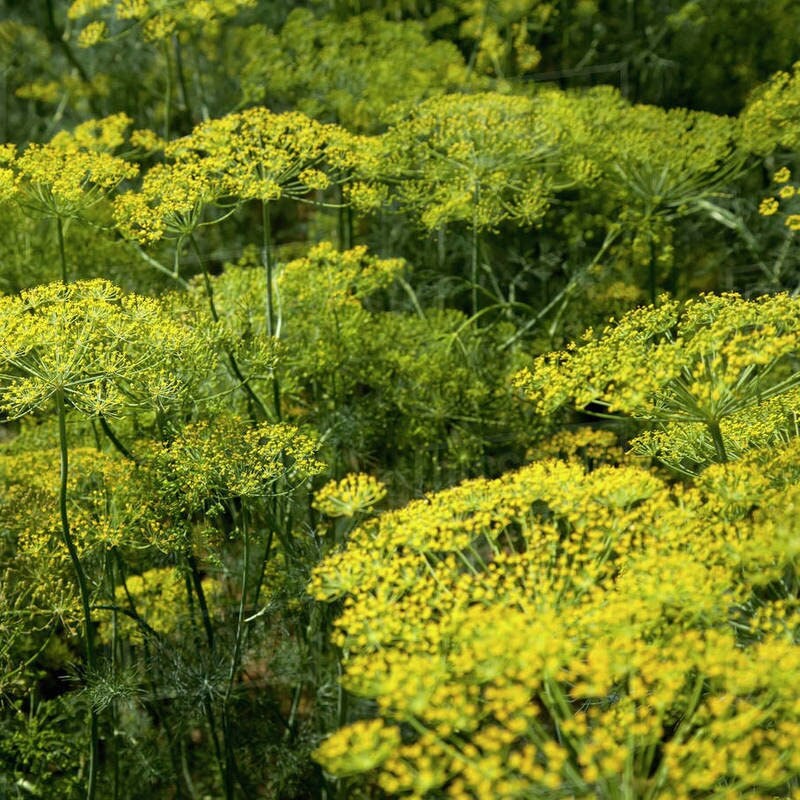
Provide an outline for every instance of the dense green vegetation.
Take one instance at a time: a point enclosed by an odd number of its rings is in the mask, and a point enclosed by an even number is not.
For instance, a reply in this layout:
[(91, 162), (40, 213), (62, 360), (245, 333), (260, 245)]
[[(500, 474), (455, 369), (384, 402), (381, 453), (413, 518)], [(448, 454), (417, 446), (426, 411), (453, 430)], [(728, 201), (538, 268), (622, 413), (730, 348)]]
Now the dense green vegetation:
[(111, 0), (0, 2), (0, 798), (166, 799), (599, 798), (606, 800), (800, 798), (800, 247), (800, 6), (790, 0)]

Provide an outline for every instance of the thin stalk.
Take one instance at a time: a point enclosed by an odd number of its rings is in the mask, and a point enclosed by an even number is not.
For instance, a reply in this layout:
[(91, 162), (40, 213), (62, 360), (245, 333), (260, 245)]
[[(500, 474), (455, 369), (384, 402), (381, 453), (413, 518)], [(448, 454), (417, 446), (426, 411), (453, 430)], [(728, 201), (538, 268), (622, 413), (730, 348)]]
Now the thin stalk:
[(233, 651), (231, 657), (227, 687), (223, 701), (223, 727), (225, 738), (226, 781), (226, 794), (232, 798), (234, 790), (234, 775), (238, 772), (231, 733), (230, 702), (240, 665), (244, 626), (244, 615), (247, 595), (249, 587), (248, 582), (250, 554), (250, 542), (247, 521), (246, 507), (243, 503), (240, 518), (240, 523), (243, 540), (243, 558), (241, 584), (241, 593), (238, 611)]
[[(189, 601), (193, 606), (192, 595), (196, 596), (210, 653), (213, 655), (215, 651), (215, 639), (207, 603), (195, 557), (190, 547), (184, 553), (189, 572), (187, 579), (187, 594)], [(230, 800), (232, 795), (227, 794), (228, 781), (228, 771), (222, 754), (213, 706), (208, 692), (203, 692), (202, 704), (209, 730), (222, 783), (226, 788), (226, 800)], [(199, 647), (199, 633), (196, 638)]]
[(477, 314), (478, 308), (478, 238), (477, 215), (477, 206), (478, 198), (477, 193), (474, 199), (475, 209), (473, 213), (472, 232), (471, 255), (471, 307), (473, 316)]
[[(113, 757), (112, 800), (119, 800), (120, 770), (119, 743), (117, 735), (118, 725), (118, 702), (115, 696), (111, 703), (111, 717), (113, 734), (112, 739)], [(112, 680), (116, 680), (117, 652), (119, 643), (118, 636), (118, 615), (116, 605), (112, 612), (112, 631), (110, 653), (110, 664)], [(112, 552), (106, 551), (105, 557), (109, 596), (114, 599), (115, 591), (115, 580)]]
[(652, 238), (649, 238), (648, 245), (649, 260), (648, 271), (648, 277), (649, 291), (651, 303), (655, 306), (657, 303), (657, 285), (656, 264), (654, 254), (654, 250)]
[(163, 42), (163, 51), (166, 63), (165, 67), (165, 86), (163, 136), (165, 141), (169, 141), (170, 137), (170, 122), (172, 99), (172, 68), (168, 42), (165, 38)]
[(347, 229), (344, 211), (345, 207), (343, 188), (340, 184), (338, 187), (338, 203), (339, 207), (337, 211), (337, 228), (339, 248), (342, 251), (347, 250), (349, 246), (347, 239)]
[(184, 740), (181, 740), (180, 747), (180, 761), (183, 778), (188, 791), (192, 800), (199, 800), (199, 797), (193, 783), (186, 756), (186, 744)]
[(261, 205), (262, 240), (261, 256), (266, 278), (266, 312), (267, 334), (270, 338), (274, 335), (275, 323), (273, 287), (273, 273), (271, 227), (268, 202), (262, 200)]
[(61, 216), (56, 216), (56, 222), (58, 241), (62, 283), (66, 284), (68, 281), (68, 271), (65, 250), (63, 223)]
[(284, 734), (284, 739), (288, 739), (293, 736), (296, 717), (302, 692), (303, 683), (301, 682), (295, 687), (289, 715), (286, 728)]
[(179, 275), (177, 269), (170, 270), (148, 254), (138, 245), (134, 242), (129, 242), (135, 251), (144, 261), (157, 270), (161, 272), (173, 280), (185, 290), (189, 290), (189, 283)]
[[(59, 507), (61, 522), (61, 533), (76, 575), (83, 614), (85, 631), (87, 672), (90, 676), (94, 674), (96, 666), (93, 623), (91, 613), (89, 592), (87, 579), (70, 530), (67, 505), (69, 464), (66, 428), (66, 407), (63, 387), (59, 388), (55, 394), (59, 431), (60, 466)], [(94, 800), (96, 789), (99, 748), (98, 714), (90, 704), (90, 717), (89, 721), (90, 747), (89, 772), (87, 783), (87, 800)]]
[(135, 463), (138, 463), (137, 459), (119, 439), (111, 428), (105, 417), (101, 414), (99, 417), (100, 424), (105, 434), (111, 442), (115, 449), (125, 458)]
[[(261, 205), (262, 239), (262, 247), (261, 252), (263, 265), (265, 270), (266, 288), (266, 310), (267, 336), (272, 337), (277, 335), (274, 302), (274, 289), (273, 285), (274, 275), (272, 252), (271, 226), (268, 203), (262, 200)], [(282, 419), (281, 406), (281, 397), (280, 384), (277, 376), (273, 368), (272, 378), (273, 390), (273, 400), (277, 422)]]
[[(232, 371), (251, 401), (259, 411), (264, 419), (268, 419), (269, 415), (266, 408), (261, 400), (249, 384), (248, 380), (244, 376), (233, 353), (228, 347), (224, 346), (225, 351)], [(204, 286), (209, 304), (210, 313), (215, 323), (219, 322), (220, 318), (215, 304), (213, 288), (206, 265), (194, 236), (190, 235), (189, 240), (199, 260), (202, 271)]]
[(349, 249), (353, 247), (354, 235), (353, 210), (351, 205), (347, 204), (345, 210), (345, 249)]
[(253, 608), (258, 606), (260, 593), (263, 583), (266, 571), (266, 567), (270, 559), (272, 550), (272, 546), (274, 538), (274, 527), (270, 526), (265, 547), (264, 554), (261, 561), (259, 576), (255, 586), (253, 602)]
[(729, 460), (720, 427), (719, 421), (715, 420), (706, 424), (712, 438), (719, 463), (728, 463)]
[(181, 92), (181, 97), (187, 118), (188, 126), (191, 127), (194, 122), (194, 115), (191, 106), (183, 65), (182, 50), (179, 37), (175, 34), (173, 37), (173, 43), (175, 54), (176, 71)]
[(191, 580), (191, 584), (198, 601), (204, 630), (205, 631), (209, 650), (213, 653), (215, 649), (215, 639), (209, 611), (196, 559), (190, 547), (185, 554)]

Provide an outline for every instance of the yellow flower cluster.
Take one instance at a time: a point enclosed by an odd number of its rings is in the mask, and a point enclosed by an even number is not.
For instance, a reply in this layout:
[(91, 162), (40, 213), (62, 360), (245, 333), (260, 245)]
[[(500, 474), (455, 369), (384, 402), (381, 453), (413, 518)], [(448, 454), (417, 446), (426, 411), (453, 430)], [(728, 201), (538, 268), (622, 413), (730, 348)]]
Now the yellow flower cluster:
[(586, 427), (581, 427), (574, 430), (563, 430), (536, 444), (528, 453), (530, 460), (541, 460), (547, 458), (558, 458), (570, 461), (581, 461), (588, 467), (605, 463), (618, 465), (628, 459), (618, 441), (618, 437), (611, 431)]
[(107, 24), (101, 20), (96, 20), (91, 22), (82, 29), (78, 38), (78, 45), (82, 48), (90, 48), (104, 40), (108, 34)]
[(170, 443), (152, 446), (147, 453), (146, 462), (153, 471), (158, 487), (168, 505), (193, 510), (203, 509), (215, 503), (233, 498), (258, 498), (274, 493), (278, 480), (301, 483), (309, 476), (321, 472), (324, 466), (318, 459), (316, 443), (293, 426), (285, 424), (251, 426), (237, 417), (224, 415), (187, 425)]
[(15, 155), (11, 146), (4, 144), (0, 163), (7, 165), (0, 169), (0, 199), (14, 195), (22, 208), (37, 214), (64, 219), (75, 218), (100, 201), (125, 180), (135, 178), (139, 168), (112, 153), (125, 142), (125, 131), (132, 121), (124, 113), (112, 116), (83, 123), (70, 132), (62, 130), (47, 144), (30, 143), (21, 154)]
[(789, 182), (791, 178), (791, 173), (787, 167), (781, 167), (773, 176), (773, 182), (780, 187), (775, 190), (777, 195), (764, 198), (759, 205), (759, 213), (763, 216), (772, 216), (777, 214), (783, 204), (788, 204), (784, 218), (784, 224), (792, 231), (800, 231), (800, 213), (789, 213), (798, 210), (797, 202), (792, 202), (798, 195), (797, 186)]
[[(684, 798), (788, 795), (800, 767), (800, 755), (791, 742), (800, 732), (800, 714), (792, 675), (800, 666), (796, 634), (800, 626), (794, 589), (800, 557), (797, 541), (800, 496), (796, 486), (781, 488), (783, 465), (763, 455), (760, 463), (715, 466), (716, 477), (695, 488), (670, 487), (648, 472), (634, 467), (602, 467), (591, 473), (574, 464), (544, 460), (495, 480), (472, 480), (369, 522), (354, 531), (345, 549), (327, 557), (314, 572), (309, 590), (318, 600), (345, 599), (334, 640), (344, 653), (344, 686), (354, 695), (376, 701), (376, 718), (347, 725), (322, 743), (315, 756), (327, 771), (340, 776), (369, 771), (387, 795), (489, 800), (500, 797), (625, 797)], [(720, 515), (723, 488), (727, 503), (755, 471), (761, 475), (763, 514), (743, 508)], [(785, 452), (789, 463), (800, 469), (796, 447)]]
[[(195, 29), (212, 25), (222, 18), (235, 16), (241, 9), (254, 7), (256, 0), (120, 0), (116, 2), (109, 0), (73, 0), (67, 12), (68, 19), (75, 20), (105, 12), (108, 24), (130, 21), (141, 27), (145, 40), (158, 41), (170, 37), (176, 30)], [(80, 31), (78, 41), (81, 46), (90, 47), (103, 39), (106, 31), (106, 20), (95, 20), (90, 22)]]
[[(653, 213), (670, 214), (682, 213), (698, 200), (717, 191), (741, 167), (742, 157), (737, 151), (738, 129), (736, 121), (708, 113), (677, 109), (665, 110), (655, 106), (622, 104), (619, 94), (609, 103), (609, 91), (597, 92), (597, 101), (581, 107), (596, 117), (596, 125), (591, 131), (592, 139), (587, 144), (596, 161), (601, 164), (606, 178), (603, 189), (646, 216)], [(601, 111), (596, 106), (605, 98), (606, 109)]]
[(216, 362), (212, 329), (191, 325), (166, 313), (164, 307), (155, 299), (126, 294), (108, 282), (100, 279), (64, 285), (57, 283), (35, 287), (17, 296), (0, 297), (0, 406), (9, 417), (19, 417), (44, 406), (60, 391), (70, 405), (88, 416), (115, 416), (134, 409), (160, 411), (183, 402)]
[(641, 420), (668, 426), (669, 436), (681, 430), (685, 436), (699, 435), (717, 453), (708, 460), (726, 460), (724, 438), (718, 427), (726, 424), (745, 447), (764, 441), (787, 423), (782, 402), (793, 399), (790, 391), (800, 383), (800, 374), (793, 365), (798, 349), (797, 331), (800, 324), (800, 301), (787, 295), (764, 296), (750, 302), (734, 294), (708, 295), (682, 303), (664, 298), (661, 305), (636, 309), (606, 328), (599, 336), (589, 329), (580, 345), (571, 344), (565, 351), (538, 357), (532, 369), (519, 372), (514, 380), (536, 404), (538, 411), (545, 414), (570, 401), (579, 409), (595, 404), (610, 412), (619, 412)]
[[(144, 243), (154, 242), (166, 235), (181, 237), (190, 234), (202, 221), (204, 211), (215, 204), (219, 206), (218, 217), (225, 217), (236, 203), (256, 199), (266, 203), (284, 197), (303, 198), (314, 192), (328, 188), (332, 182), (331, 171), (341, 166), (339, 162), (333, 163), (326, 149), (331, 141), (340, 139), (345, 133), (335, 126), (324, 125), (298, 112), (274, 113), (265, 108), (254, 108), (199, 124), (189, 135), (164, 145), (165, 163), (156, 164), (144, 175), (141, 190), (118, 195), (115, 202), (115, 218), (123, 233)], [(148, 137), (149, 144), (156, 145), (156, 141)], [(346, 149), (341, 144), (334, 152)]]
[(401, 203), (411, 211), (427, 229), (433, 230), (451, 222), (465, 222), (477, 230), (492, 228), (505, 219), (516, 219), (528, 224), (536, 222), (544, 216), (557, 183), (555, 166), (560, 141), (567, 121), (542, 112), (535, 101), (526, 97), (482, 93), (471, 95), (457, 94), (431, 98), (412, 109), (408, 118), (397, 123), (382, 137), (381, 172), (391, 182), (396, 182)]
[[(0, 522), (6, 535), (0, 557), (10, 563), (33, 592), (36, 604), (51, 609), (57, 598), (52, 593), (52, 582), (62, 579), (70, 597), (77, 601), (72, 564), (61, 542), (58, 506), (58, 480), (53, 477), (53, 464), (59, 463), (57, 449), (44, 449), (5, 453), (0, 458), (0, 487), (3, 499), (0, 505)], [(82, 559), (98, 559), (111, 549), (140, 551), (152, 545), (163, 546), (171, 535), (159, 511), (143, 490), (135, 466), (128, 460), (102, 453), (93, 448), (75, 447), (71, 450), (68, 489), (70, 500), (70, 526), (78, 553)], [(73, 618), (79, 618), (76, 607)]]
[(800, 146), (800, 135), (798, 135), (798, 122), (800, 122), (800, 61), (793, 66), (792, 72), (780, 71), (771, 76), (769, 80), (755, 91), (741, 114), (743, 141), (750, 151), (764, 157), (779, 147), (795, 150)]
[(316, 493), (313, 504), (315, 508), (330, 517), (352, 517), (369, 511), (387, 495), (385, 484), (370, 475), (358, 473), (348, 475), (340, 481), (331, 481), (324, 486)]

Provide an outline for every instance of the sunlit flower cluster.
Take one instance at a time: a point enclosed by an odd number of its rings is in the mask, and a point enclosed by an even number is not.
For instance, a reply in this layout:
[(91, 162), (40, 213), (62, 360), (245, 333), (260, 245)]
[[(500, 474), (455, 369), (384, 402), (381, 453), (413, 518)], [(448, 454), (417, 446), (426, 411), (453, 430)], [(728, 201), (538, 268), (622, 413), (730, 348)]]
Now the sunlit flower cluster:
[(427, 229), (435, 229), (452, 222), (464, 222), (476, 229), (492, 228), (505, 219), (515, 219), (527, 223), (537, 222), (544, 216), (558, 181), (558, 152), (566, 121), (542, 112), (535, 101), (525, 97), (484, 93), (472, 95), (457, 94), (432, 98), (415, 107), (408, 118), (394, 125), (383, 138), (383, 173), (396, 187), (401, 201)]
[(65, 285), (53, 283), (0, 299), (0, 406), (9, 417), (18, 417), (47, 406), (60, 393), (67, 403), (86, 415), (108, 417), (149, 409), (159, 411), (181, 404), (215, 362), (212, 330), (196, 328), (166, 314), (158, 300), (126, 294), (106, 281), (100, 279)]
[(798, 194), (797, 185), (790, 182), (792, 176), (790, 170), (786, 167), (782, 167), (773, 174), (774, 194), (763, 199), (759, 205), (759, 214), (767, 217), (776, 215), (780, 211), (786, 227), (793, 232), (800, 231), (800, 207), (796, 201)]
[(369, 511), (386, 496), (387, 492), (385, 485), (371, 475), (360, 474), (350, 474), (340, 481), (331, 481), (324, 486), (316, 493), (313, 506), (329, 517), (354, 517), (359, 514)]
[(80, 31), (78, 41), (81, 46), (90, 47), (104, 39), (110, 26), (116, 28), (125, 23), (141, 28), (145, 41), (158, 41), (169, 37), (178, 31), (214, 25), (222, 18), (235, 16), (241, 9), (253, 7), (255, 0), (189, 0), (185, 2), (174, 0), (121, 0), (117, 3), (110, 0), (73, 0), (67, 12), (69, 19), (76, 20), (102, 13), (104, 19), (91, 20)]
[(298, 112), (274, 113), (265, 108), (255, 108), (199, 124), (191, 134), (164, 145), (165, 162), (156, 164), (144, 174), (141, 190), (123, 193), (115, 200), (115, 218), (124, 234), (145, 243), (151, 243), (165, 236), (188, 237), (199, 225), (225, 218), (242, 202), (255, 199), (267, 203), (283, 197), (304, 198), (331, 185), (330, 169), (340, 166), (326, 157), (326, 149), (333, 138), (338, 142), (345, 134), (334, 126), (326, 126)]
[[(796, 365), (800, 303), (788, 295), (764, 296), (752, 302), (733, 294), (716, 296), (705, 295), (685, 303), (664, 299), (661, 305), (636, 309), (598, 334), (587, 330), (581, 343), (570, 345), (564, 352), (540, 356), (532, 369), (519, 373), (515, 380), (545, 414), (570, 401), (579, 409), (593, 406), (611, 413), (621, 413), (643, 421), (667, 426), (663, 439), (675, 444), (685, 437), (699, 437), (697, 444), (684, 452), (695, 455), (705, 442), (709, 460), (727, 461), (726, 439), (738, 442), (738, 449), (766, 442), (788, 424), (796, 397), (792, 391), (800, 381)], [(670, 463), (681, 463), (674, 453), (668, 454)]]
[(139, 168), (113, 153), (125, 142), (125, 132), (132, 122), (124, 113), (99, 120), (91, 120), (78, 126), (72, 131), (62, 131), (46, 144), (30, 143), (23, 152), (16, 156), (10, 145), (4, 145), (0, 160), (0, 198), (12, 196), (11, 177), (13, 173), (13, 193), (23, 208), (37, 214), (65, 219), (78, 216), (107, 196), (124, 181), (136, 177)]
[(216, 503), (234, 498), (260, 498), (274, 492), (278, 480), (302, 482), (309, 476), (320, 472), (324, 466), (318, 459), (316, 442), (290, 425), (261, 425), (253, 427), (237, 417), (224, 416), (187, 425), (175, 439), (161, 446), (154, 445), (147, 451), (146, 460), (166, 505), (191, 510), (204, 509)]
[[(761, 796), (790, 792), (800, 761), (789, 740), (800, 731), (800, 717), (789, 673), (800, 665), (793, 594), (799, 555), (795, 544), (798, 491), (777, 489), (780, 470), (761, 465), (763, 494), (780, 504), (781, 514), (718, 516), (717, 498), (730, 497), (745, 465), (719, 466), (715, 489), (706, 481), (703, 491), (672, 489), (646, 471), (631, 467), (603, 467), (588, 473), (575, 464), (544, 461), (493, 481), (475, 480), (384, 515), (354, 531), (345, 550), (329, 556), (315, 572), (309, 590), (319, 599), (345, 598), (335, 639), (346, 655), (344, 684), (351, 693), (377, 702), (376, 718), (347, 726), (322, 743), (315, 756), (335, 776), (369, 771), (389, 796), (476, 798), (517, 797), (732, 797), (734, 792)], [(778, 599), (768, 601), (759, 587), (769, 584)]]

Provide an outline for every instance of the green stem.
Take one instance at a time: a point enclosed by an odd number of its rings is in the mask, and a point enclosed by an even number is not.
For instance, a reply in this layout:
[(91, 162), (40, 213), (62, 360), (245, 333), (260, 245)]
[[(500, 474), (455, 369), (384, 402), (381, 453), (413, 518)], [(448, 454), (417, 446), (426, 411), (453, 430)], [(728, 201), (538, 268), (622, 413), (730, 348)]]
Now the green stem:
[[(118, 702), (116, 696), (111, 703), (111, 718), (113, 734), (111, 741), (113, 756), (113, 769), (112, 800), (119, 800), (120, 774), (120, 765), (119, 740), (117, 735), (118, 727)], [(112, 612), (112, 631), (110, 651), (110, 664), (112, 680), (116, 680), (117, 662), (117, 651), (119, 646), (118, 629), (118, 614), (115, 606)], [(105, 554), (106, 572), (108, 583), (108, 592), (113, 601), (115, 595), (115, 582), (113, 553), (107, 550)], [(107, 506), (106, 513), (110, 511)]]
[(228, 683), (223, 701), (222, 713), (225, 742), (226, 782), (226, 797), (232, 798), (234, 794), (234, 777), (238, 772), (233, 745), (232, 728), (230, 716), (230, 702), (240, 664), (244, 625), (244, 615), (247, 595), (250, 553), (250, 545), (246, 514), (246, 507), (243, 503), (240, 518), (243, 541), (243, 557), (240, 600), (239, 604), (233, 650), (229, 671)]
[(257, 608), (260, 594), (266, 572), (266, 567), (270, 559), (272, 551), (272, 546), (274, 538), (274, 526), (270, 525), (264, 552), (261, 562), (259, 574), (254, 591), (253, 606)]
[(111, 428), (105, 417), (101, 414), (99, 417), (100, 424), (104, 432), (116, 450), (127, 459), (135, 463), (138, 463), (136, 458), (119, 439)]
[(165, 141), (169, 141), (170, 135), (170, 120), (172, 100), (172, 68), (168, 42), (165, 38), (163, 42), (163, 51), (166, 63), (165, 68), (165, 88), (164, 111), (164, 121), (163, 125), (164, 131), (163, 137)]
[[(269, 415), (266, 408), (261, 400), (249, 384), (248, 380), (244, 376), (232, 351), (225, 345), (224, 347), (232, 372), (252, 402), (259, 411), (264, 419), (268, 419)], [(204, 285), (212, 318), (215, 323), (219, 322), (220, 318), (215, 304), (213, 288), (207, 268), (198, 245), (193, 235), (189, 235), (189, 240), (199, 260), (202, 271)]]
[(261, 200), (262, 239), (261, 258), (265, 270), (266, 286), (266, 312), (267, 334), (270, 338), (274, 335), (275, 323), (273, 288), (273, 273), (271, 227), (268, 201)]
[(720, 427), (719, 421), (715, 420), (706, 424), (711, 435), (719, 463), (728, 463), (729, 460)]
[(61, 268), (61, 275), (62, 283), (66, 284), (68, 281), (68, 271), (65, 251), (65, 247), (63, 227), (63, 222), (61, 216), (56, 216), (57, 233)]
[(186, 553), (186, 561), (188, 566), (193, 588), (198, 601), (198, 605), (200, 609), (202, 622), (206, 635), (209, 650), (213, 653), (215, 649), (215, 639), (207, 603), (197, 562), (190, 547)]
[[(68, 552), (76, 576), (84, 619), (87, 671), (90, 676), (94, 675), (96, 668), (96, 662), (93, 625), (91, 613), (90, 598), (87, 579), (70, 530), (67, 505), (69, 464), (66, 428), (66, 408), (64, 390), (60, 387), (55, 394), (59, 430), (60, 464), (59, 507), (63, 540)], [(98, 716), (94, 708), (90, 705), (90, 718), (89, 722), (90, 746), (89, 774), (87, 784), (87, 800), (93, 800), (95, 796), (99, 750)]]
[[(261, 204), (262, 228), (262, 262), (265, 270), (266, 288), (266, 313), (267, 333), (269, 337), (277, 336), (277, 329), (274, 298), (274, 273), (272, 253), (272, 247), (271, 226), (268, 203), (262, 200)], [(275, 416), (278, 422), (282, 419), (281, 406), (281, 394), (279, 380), (273, 368), (272, 378), (273, 390), (273, 401), (275, 409)]]
[[(190, 546), (185, 553), (186, 562), (189, 568), (189, 575), (192, 582), (186, 586), (191, 599), (191, 588), (197, 598), (209, 651), (213, 655), (215, 651), (215, 639), (207, 603), (196, 559)], [(226, 798), (229, 800), (231, 796), (227, 794), (227, 789), (229, 784), (228, 771), (222, 754), (213, 706), (208, 692), (204, 692), (202, 703), (214, 749), (216, 759), (222, 782), (226, 788)]]
[(189, 283), (180, 276), (175, 269), (171, 270), (164, 266), (148, 254), (137, 244), (130, 240), (125, 240), (145, 262), (168, 277), (173, 280), (185, 290), (189, 290)]
[(657, 303), (657, 284), (656, 263), (654, 255), (654, 249), (651, 237), (648, 242), (649, 263), (648, 268), (648, 275), (649, 291), (651, 303), (655, 306)]
[(477, 194), (473, 201), (476, 205), (476, 210), (473, 215), (471, 255), (471, 301), (472, 315), (475, 316), (478, 310), (478, 238), (477, 215), (477, 205), (478, 199)]
[(338, 189), (337, 229), (339, 248), (341, 251), (348, 250), (345, 213), (345, 202), (343, 188), (339, 184)]
[(194, 115), (191, 106), (183, 65), (182, 50), (179, 37), (175, 34), (173, 37), (173, 43), (175, 54), (176, 71), (181, 92), (181, 96), (186, 114), (188, 126), (190, 129), (194, 122)]
[(301, 681), (295, 688), (285, 731), (284, 732), (284, 739), (288, 739), (293, 736), (294, 732), (295, 722), (299, 706), (299, 702), (301, 698), (303, 684)]

